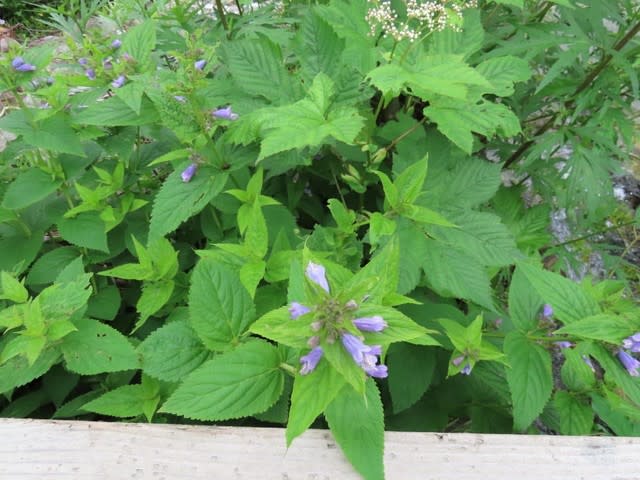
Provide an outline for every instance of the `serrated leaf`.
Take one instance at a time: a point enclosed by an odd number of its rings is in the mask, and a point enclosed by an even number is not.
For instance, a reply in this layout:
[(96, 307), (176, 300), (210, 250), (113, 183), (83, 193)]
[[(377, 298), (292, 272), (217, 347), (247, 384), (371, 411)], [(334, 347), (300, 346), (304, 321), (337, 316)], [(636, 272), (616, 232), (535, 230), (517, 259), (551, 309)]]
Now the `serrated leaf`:
[(534, 329), (538, 323), (538, 317), (543, 301), (539, 294), (534, 290), (520, 269), (516, 269), (512, 277), (509, 289), (509, 313), (514, 324), (518, 329), (525, 332)]
[(597, 314), (573, 322), (559, 329), (554, 333), (559, 335), (566, 334), (594, 340), (600, 340), (615, 345), (619, 345), (624, 338), (633, 334), (638, 331), (638, 322), (623, 316), (608, 314)]
[(159, 122), (161, 119), (153, 103), (145, 96), (142, 99), (139, 113), (130, 108), (124, 101), (115, 96), (89, 106), (72, 115), (73, 123), (84, 125), (109, 126), (137, 126), (150, 124)]
[(248, 292), (242, 284), (237, 273), (225, 266), (210, 259), (201, 259), (192, 274), (189, 295), (189, 309), (191, 325), (203, 342), (209, 349), (223, 351), (239, 341), (239, 337), (243, 334), (254, 319), (255, 313), (253, 302)]
[(0, 274), (0, 283), (1, 287), (0, 292), (0, 299), (7, 299), (16, 303), (23, 303), (27, 301), (29, 297), (29, 293), (22, 283), (7, 272), (2, 271)]
[(63, 352), (67, 367), (71, 371), (85, 375), (92, 375), (105, 372), (112, 372), (137, 369), (139, 365), (139, 360), (135, 349), (126, 337), (113, 328), (95, 320), (87, 319), (82, 319), (76, 322), (77, 331), (68, 334), (64, 339), (61, 347)]
[(435, 349), (403, 343), (394, 345), (389, 349), (386, 359), (390, 374), (388, 379), (394, 414), (398, 413), (412, 406), (422, 397), (431, 383), (436, 364)]
[(388, 326), (381, 332), (363, 332), (367, 344), (387, 345), (391, 343), (406, 341), (411, 341), (415, 339), (431, 339), (431, 345), (438, 345), (439, 343), (428, 335), (435, 332), (433, 330), (429, 330), (416, 323), (407, 316), (394, 308), (380, 305), (372, 305), (365, 303), (354, 313), (358, 317), (369, 317), (377, 315), (382, 316)]
[(506, 371), (507, 380), (510, 388), (513, 405), (514, 429), (519, 432), (525, 430), (542, 411), (550, 397), (553, 385), (550, 354), (538, 345), (530, 341), (524, 336), (518, 332), (511, 332), (505, 337), (504, 350), (510, 366)]
[(37, 168), (31, 168), (31, 169), (20, 173), (16, 178), (7, 188), (3, 199), (2, 206), (7, 209), (18, 210), (29, 206), (45, 198), (56, 191), (62, 182), (52, 177), (52, 175), (48, 174)]
[(378, 389), (373, 379), (368, 379), (364, 395), (358, 393), (348, 386), (344, 387), (324, 412), (331, 431), (335, 439), (353, 466), (367, 480), (384, 480), (383, 454), (384, 448), (384, 419), (382, 403)]
[(45, 373), (57, 362), (60, 357), (59, 350), (52, 348), (46, 349), (30, 366), (26, 357), (22, 356), (17, 356), (0, 366), (0, 393), (4, 393), (14, 388), (24, 385), (41, 376)]
[(500, 96), (511, 96), (514, 92), (514, 83), (526, 81), (530, 78), (531, 74), (528, 62), (524, 59), (512, 56), (504, 56), (502, 57), (495, 57), (487, 60), (479, 64), (476, 68), (483, 76), (489, 80), (492, 86), (490, 92)]
[(285, 345), (295, 348), (306, 348), (308, 340), (313, 333), (310, 327), (312, 319), (311, 315), (302, 316), (293, 321), (287, 307), (283, 307), (267, 313), (254, 322), (250, 327), (251, 332)]
[(146, 374), (167, 382), (179, 382), (199, 366), (209, 357), (209, 353), (190, 326), (184, 321), (175, 321), (155, 331), (150, 335), (139, 345), (137, 350), (141, 356), (142, 369)]
[(151, 55), (156, 43), (156, 39), (155, 24), (153, 20), (147, 20), (130, 29), (123, 39), (120, 50), (127, 53), (131, 56), (141, 69), (145, 69), (149, 67), (151, 63)]
[(555, 317), (565, 324), (569, 324), (586, 317), (600, 313), (600, 308), (598, 304), (581, 286), (570, 280), (559, 275), (525, 263), (518, 263), (517, 267), (525, 276), (544, 301), (553, 307)]
[(64, 247), (56, 248), (46, 253), (36, 260), (31, 267), (25, 283), (28, 285), (38, 285), (50, 283), (54, 281), (56, 277), (67, 265), (80, 256), (80, 252), (76, 247)]
[(578, 400), (576, 397), (565, 391), (557, 391), (554, 397), (553, 404), (560, 416), (560, 433), (563, 435), (590, 435), (593, 424), (593, 418), (594, 414), (590, 406)]
[(144, 403), (146, 399), (146, 395), (141, 385), (126, 385), (115, 389), (81, 406), (83, 410), (105, 415), (123, 418), (135, 417), (144, 414)]
[(432, 289), (441, 296), (466, 299), (471, 301), (490, 310), (495, 308), (492, 301), (490, 280), (485, 267), (460, 250), (446, 246), (439, 242), (431, 240), (426, 240), (424, 255), (421, 260), (427, 281)]
[(308, 9), (303, 19), (295, 44), (295, 50), (300, 60), (303, 75), (306, 82), (311, 82), (318, 73), (323, 72), (334, 79), (341, 67), (340, 58), (345, 46), (344, 40), (340, 39), (329, 24), (324, 20), (312, 9)]
[(106, 225), (97, 212), (84, 212), (72, 218), (62, 218), (58, 223), (58, 228), (63, 239), (78, 246), (105, 252), (109, 252), (107, 241)]
[(308, 375), (297, 375), (294, 380), (289, 417), (286, 430), (287, 446), (298, 436), (305, 432), (318, 416), (326, 409), (346, 383), (345, 379), (326, 362), (321, 360), (316, 369)]
[(142, 293), (136, 305), (136, 309), (140, 315), (140, 319), (136, 324), (136, 329), (140, 327), (150, 316), (154, 314), (164, 306), (170, 298), (174, 288), (174, 284), (173, 279), (153, 282), (144, 282), (142, 289)]
[(284, 384), (283, 374), (279, 367), (281, 361), (277, 348), (264, 341), (256, 340), (242, 345), (231, 351), (217, 356), (192, 372), (164, 404), (161, 411), (201, 420), (223, 420), (242, 417), (263, 412), (276, 402), (281, 395)]
[(176, 169), (165, 181), (155, 197), (149, 229), (149, 239), (155, 239), (173, 231), (182, 223), (199, 212), (217, 195), (222, 191), (229, 175), (217, 172), (210, 167), (203, 166), (199, 168), (196, 174), (190, 182), (186, 183), (182, 181), (180, 169)]

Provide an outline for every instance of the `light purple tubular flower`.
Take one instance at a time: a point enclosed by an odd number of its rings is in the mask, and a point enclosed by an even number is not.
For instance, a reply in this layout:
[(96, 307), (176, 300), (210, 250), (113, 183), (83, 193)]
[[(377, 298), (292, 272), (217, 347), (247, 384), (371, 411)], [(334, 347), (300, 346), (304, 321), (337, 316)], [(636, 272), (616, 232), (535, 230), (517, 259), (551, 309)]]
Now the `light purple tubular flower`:
[(568, 341), (558, 341), (553, 343), (561, 349), (564, 349), (573, 347), (573, 343)]
[(88, 68), (85, 72), (86, 77), (91, 80), (95, 80), (96, 78), (96, 74), (94, 69), (90, 68)]
[(548, 304), (544, 304), (543, 307), (542, 313), (543, 317), (548, 318), (552, 316), (554, 312), (552, 306)]
[(197, 164), (193, 163), (192, 162), (181, 174), (182, 181), (186, 183), (191, 181), (191, 180), (195, 174), (197, 169)]
[(17, 71), (22, 72), (26, 72), (35, 71), (36, 67), (32, 64), (26, 63), (22, 57), (15, 57), (12, 61), (12, 67)]
[(622, 343), (622, 347), (632, 352), (636, 353), (640, 352), (640, 331), (624, 339)]
[(587, 355), (582, 355), (581, 357), (584, 363), (595, 373), (595, 368), (592, 362), (590, 357)]
[(306, 375), (312, 372), (316, 367), (321, 359), (323, 355), (323, 351), (321, 347), (317, 346), (311, 350), (308, 354), (300, 358), (300, 362), (302, 365), (300, 372), (301, 375)]
[(462, 355), (455, 358), (451, 361), (453, 365), (457, 367), (460, 366), (465, 359), (466, 357), (463, 355)]
[(472, 371), (472, 367), (470, 363), (467, 363), (460, 372), (461, 374), (466, 375), (470, 375), (471, 371)]
[(386, 378), (388, 375), (388, 370), (387, 366), (382, 364), (378, 364), (379, 358), (380, 353), (381, 354), (381, 346), (372, 346), (370, 352), (365, 354), (361, 366), (365, 372), (367, 374), (372, 377), (379, 378)]
[(104, 59), (102, 63), (105, 70), (109, 70), (113, 68), (113, 66), (111, 61), (112, 59), (110, 58), (106, 58), (108, 59)]
[(292, 302), (290, 307), (289, 308), (290, 317), (294, 320), (301, 316), (310, 312), (311, 310), (307, 307), (297, 302)]
[(361, 331), (372, 332), (380, 332), (385, 329), (388, 325), (380, 315), (376, 315), (371, 317), (365, 317), (357, 318), (353, 320), (353, 324)]
[(177, 101), (181, 103), (186, 103), (186, 97), (179, 95), (175, 95), (174, 98)]
[(637, 370), (640, 369), (640, 362), (628, 353), (623, 350), (618, 350), (617, 355), (619, 360), (631, 376), (635, 377), (640, 376), (640, 371)]
[(330, 292), (329, 285), (326, 276), (326, 272), (325, 268), (321, 265), (309, 262), (305, 271), (307, 278), (318, 285), (322, 288), (328, 293)]
[(122, 43), (120, 39), (114, 39), (111, 43), (111, 48), (115, 49), (119, 49), (121, 47)]
[(229, 106), (225, 108), (218, 109), (212, 112), (212, 116), (216, 118), (234, 121), (238, 119), (239, 115), (233, 112), (231, 106)]
[(113, 80), (111, 84), (113, 88), (120, 88), (124, 85), (126, 81), (126, 77), (124, 75), (120, 75), (114, 81)]
[(343, 345), (347, 351), (352, 357), (355, 363), (359, 365), (363, 363), (364, 359), (364, 355), (372, 352), (372, 347), (368, 346), (363, 343), (361, 339), (349, 333), (342, 333), (341, 340)]
[(194, 68), (200, 71), (202, 71), (205, 67), (207, 63), (206, 60), (201, 59), (201, 60), (196, 61), (194, 64)]
[(88, 59), (84, 57), (80, 57), (82, 58), (78, 59), (78, 63), (83, 66), (86, 66), (88, 63)]

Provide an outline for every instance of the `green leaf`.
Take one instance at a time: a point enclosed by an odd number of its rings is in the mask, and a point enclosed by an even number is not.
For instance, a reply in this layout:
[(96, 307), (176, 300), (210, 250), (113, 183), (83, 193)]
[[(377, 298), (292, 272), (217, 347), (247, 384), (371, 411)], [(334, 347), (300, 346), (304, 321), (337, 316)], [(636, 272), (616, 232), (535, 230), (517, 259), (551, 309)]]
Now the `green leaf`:
[(123, 39), (120, 50), (129, 54), (135, 60), (136, 64), (141, 70), (145, 70), (154, 65), (151, 60), (151, 56), (156, 44), (156, 38), (155, 25), (153, 20), (147, 20), (142, 23), (137, 25), (129, 30)]
[(511, 368), (507, 368), (507, 379), (512, 397), (513, 406), (514, 428), (518, 431), (524, 431), (542, 411), (550, 397), (553, 384), (551, 368), (551, 359), (549, 353), (538, 345), (530, 341), (520, 333), (513, 331), (506, 336), (504, 344), (504, 350)]
[(486, 270), (478, 261), (457, 249), (446, 246), (439, 242), (427, 239), (422, 264), (427, 281), (432, 289), (441, 296), (470, 300), (489, 310), (493, 310), (494, 308), (491, 292), (490, 280)]
[(1, 286), (0, 295), (0, 299), (6, 299), (16, 303), (23, 303), (27, 301), (29, 297), (29, 293), (22, 283), (7, 272), (2, 271), (0, 274), (0, 282)]
[(311, 82), (317, 74), (323, 72), (332, 78), (336, 77), (342, 66), (340, 60), (345, 44), (344, 40), (340, 39), (329, 24), (324, 20), (312, 9), (308, 9), (303, 19), (294, 46), (300, 62), (303, 76), (306, 82)]
[(56, 248), (46, 253), (36, 260), (36, 261), (31, 267), (25, 282), (28, 285), (38, 285), (47, 284), (53, 282), (57, 276), (67, 265), (80, 256), (80, 252), (77, 248), (69, 246)]
[(384, 448), (384, 419), (382, 403), (378, 389), (373, 379), (367, 379), (365, 395), (361, 395), (348, 386), (344, 387), (325, 411), (325, 418), (334, 437), (353, 466), (367, 480), (384, 480), (383, 452)]
[(83, 405), (82, 410), (88, 411), (104, 415), (123, 418), (135, 417), (143, 414), (146, 395), (142, 385), (126, 385), (115, 389)]
[(287, 446), (289, 446), (296, 437), (304, 433), (319, 415), (324, 412), (327, 407), (342, 389), (346, 382), (344, 378), (325, 361), (321, 360), (315, 370), (307, 375), (297, 375), (294, 380), (293, 390), (291, 398), (291, 406), (286, 431)]
[(203, 420), (223, 420), (242, 417), (263, 412), (276, 402), (281, 395), (284, 384), (284, 378), (279, 366), (281, 361), (277, 348), (265, 341), (255, 340), (238, 347), (234, 350), (217, 356), (204, 364), (188, 376), (162, 407), (161, 411), (181, 415), (189, 418)]
[(222, 191), (229, 175), (219, 173), (210, 167), (202, 166), (191, 181), (186, 183), (181, 180), (181, 170), (177, 169), (167, 178), (155, 197), (149, 229), (149, 239), (155, 239), (173, 231), (182, 223), (199, 212), (215, 197)]
[(105, 252), (109, 252), (107, 241), (106, 225), (102, 220), (97, 212), (84, 212), (72, 218), (62, 218), (58, 223), (58, 227), (61, 237), (69, 242), (78, 246)]
[(98, 272), (99, 275), (115, 277), (117, 278), (131, 280), (146, 280), (153, 277), (153, 269), (149, 266), (144, 266), (140, 264), (123, 264), (110, 269)]
[(173, 280), (164, 280), (155, 282), (144, 282), (142, 289), (142, 293), (136, 305), (137, 310), (140, 315), (140, 319), (136, 324), (136, 329), (140, 327), (152, 315), (162, 308), (169, 300), (174, 289), (174, 284)]
[(250, 323), (254, 320), (255, 312), (253, 302), (249, 294), (242, 284), (237, 273), (225, 266), (210, 259), (201, 259), (194, 270), (191, 279), (191, 287), (189, 293), (189, 309), (191, 325), (203, 342), (209, 349), (223, 351), (239, 341), (239, 337), (245, 332)]
[(589, 405), (582, 402), (568, 392), (564, 391), (557, 391), (553, 400), (553, 405), (557, 410), (560, 417), (560, 433), (563, 435), (588, 435), (592, 432), (594, 414)]
[(591, 297), (581, 286), (557, 274), (543, 270), (535, 266), (520, 262), (517, 266), (545, 302), (553, 307), (555, 317), (565, 324), (573, 323), (583, 318), (592, 316), (600, 313), (600, 308), (596, 300)]
[(394, 184), (400, 194), (400, 201), (406, 204), (411, 204), (415, 201), (422, 191), (428, 170), (428, 154), (421, 159), (405, 168), (397, 177), (394, 182)]
[(111, 126), (137, 126), (158, 123), (161, 119), (153, 103), (145, 96), (142, 100), (139, 113), (130, 108), (122, 99), (115, 96), (102, 101), (98, 102), (72, 115), (74, 123), (82, 125)]
[(116, 330), (100, 322), (89, 319), (82, 319), (76, 322), (77, 331), (68, 334), (63, 340), (62, 349), (68, 370), (85, 375), (92, 375), (105, 372), (112, 372), (135, 369), (139, 368), (139, 359), (134, 347), (125, 336)]
[(554, 333), (559, 335), (563, 334), (572, 335), (588, 339), (599, 340), (619, 346), (624, 338), (633, 334), (638, 331), (638, 322), (623, 316), (608, 314), (597, 314), (576, 321), (559, 329)]
[(43, 242), (43, 232), (31, 232), (31, 235), (27, 237), (21, 235), (7, 236), (0, 239), (0, 270), (13, 271), (19, 274), (26, 269), (36, 256)]
[(587, 356), (574, 349), (562, 349), (565, 360), (561, 369), (561, 379), (568, 389), (576, 391), (587, 390), (593, 387), (596, 381), (595, 376), (595, 372), (586, 364), (584, 358)]
[(333, 81), (323, 73), (316, 75), (307, 97), (293, 104), (280, 107), (264, 109), (260, 111), (263, 137), (260, 154), (258, 160), (283, 151), (311, 146), (317, 146), (326, 142), (329, 137), (351, 145), (364, 125), (365, 120), (355, 108), (334, 106), (330, 103), (335, 93), (335, 87)]
[(517, 329), (526, 332), (534, 329), (538, 324), (538, 317), (543, 301), (539, 294), (533, 289), (520, 269), (518, 268), (514, 273), (510, 284), (508, 302), (511, 319)]
[[(382, 332), (363, 332), (367, 344), (387, 345), (391, 343), (416, 340), (420, 338), (421, 344), (440, 345), (437, 341), (427, 334), (435, 332), (421, 326), (399, 311), (391, 307), (376, 305), (372, 305), (365, 303), (354, 313), (358, 317), (370, 317), (376, 315), (381, 315), (388, 325)], [(424, 343), (422, 342), (430, 339), (430, 343)]]
[(307, 344), (308, 340), (313, 333), (310, 327), (312, 316), (308, 315), (302, 316), (293, 321), (287, 307), (283, 307), (267, 313), (254, 322), (250, 327), (251, 332), (285, 345), (295, 348), (307, 348)]
[(3, 199), (2, 206), (8, 209), (17, 210), (22, 209), (43, 199), (55, 192), (62, 182), (53, 178), (48, 174), (37, 168), (34, 168), (20, 173), (16, 179), (8, 186)]
[(60, 354), (58, 350), (54, 348), (47, 349), (30, 365), (26, 357), (22, 356), (17, 356), (0, 366), (0, 393), (4, 393), (14, 388), (24, 385), (41, 376), (45, 373), (58, 361)]
[(184, 321), (175, 321), (156, 330), (145, 339), (138, 347), (138, 352), (141, 356), (142, 362), (142, 369), (146, 374), (167, 382), (178, 382), (182, 380), (190, 373), (198, 367), (209, 357), (209, 353), (190, 326)]
[(514, 83), (519, 82), (524, 82), (530, 78), (531, 74), (528, 62), (524, 59), (512, 56), (505, 56), (501, 57), (495, 57), (487, 60), (479, 64), (475, 69), (491, 82), (492, 88), (486, 93), (492, 93), (499, 96), (511, 96), (514, 92)]
[(87, 311), (86, 313), (88, 317), (104, 320), (112, 320), (116, 317), (121, 305), (121, 298), (119, 289), (113, 285), (108, 285), (110, 286), (103, 287), (93, 296), (89, 299)]
[(435, 349), (403, 343), (390, 346), (386, 359), (390, 374), (388, 379), (394, 414), (398, 413), (414, 405), (424, 394), (431, 383), (435, 369), (436, 363)]

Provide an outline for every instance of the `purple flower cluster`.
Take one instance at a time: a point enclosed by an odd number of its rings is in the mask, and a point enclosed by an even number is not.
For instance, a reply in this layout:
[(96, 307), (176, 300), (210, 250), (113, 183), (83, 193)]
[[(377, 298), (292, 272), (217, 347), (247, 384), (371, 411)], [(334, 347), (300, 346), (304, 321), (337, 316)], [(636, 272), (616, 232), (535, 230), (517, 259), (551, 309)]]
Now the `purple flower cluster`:
[(630, 354), (640, 352), (640, 331), (626, 338), (622, 342), (623, 349), (618, 350), (617, 355), (619, 360), (630, 375), (635, 377), (640, 376), (640, 361)]
[(462, 355), (457, 357), (452, 360), (452, 364), (457, 367), (459, 367), (462, 363), (466, 361), (466, 362), (465, 366), (461, 369), (460, 373), (464, 375), (470, 375), (472, 368), (473, 368), (466, 355)]
[[(379, 363), (383, 348), (379, 345), (366, 345), (360, 337), (349, 332), (340, 326), (338, 322), (325, 316), (324, 321), (314, 321), (311, 325), (311, 329), (316, 332), (320, 331), (326, 323), (330, 325), (330, 330), (338, 332), (342, 344), (353, 360), (368, 376), (379, 378), (386, 378), (388, 374), (387, 366)], [(309, 345), (313, 348), (310, 352), (299, 359), (302, 365), (300, 372), (303, 375), (309, 374), (316, 368), (324, 353), (323, 348), (319, 344), (319, 336), (315, 335), (310, 338)], [(305, 271), (305, 275), (311, 282), (319, 287), (323, 292), (330, 293), (330, 287), (326, 275), (326, 269), (321, 265), (310, 261)], [(353, 325), (361, 332), (381, 332), (388, 326), (382, 317), (378, 315), (367, 317), (360, 317), (352, 320)], [(290, 317), (294, 320), (311, 312), (312, 309), (298, 302), (292, 302), (289, 308)], [(341, 309), (344, 314), (359, 308), (354, 300), (350, 300)]]
[(25, 62), (23, 58), (18, 56), (13, 59), (11, 63), (13, 69), (19, 72), (31, 72), (36, 70), (35, 66), (29, 63)]

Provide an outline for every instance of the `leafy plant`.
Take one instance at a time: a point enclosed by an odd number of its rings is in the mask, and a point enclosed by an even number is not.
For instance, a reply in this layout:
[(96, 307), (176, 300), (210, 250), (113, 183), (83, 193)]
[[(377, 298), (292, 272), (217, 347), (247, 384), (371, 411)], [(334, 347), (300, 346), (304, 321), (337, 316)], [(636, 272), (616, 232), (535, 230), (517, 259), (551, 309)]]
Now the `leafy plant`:
[[(0, 414), (62, 418), (116, 418), (167, 422), (216, 421), (284, 425), (288, 444), (310, 427), (328, 427), (357, 471), (368, 479), (383, 478), (383, 429), (638, 435), (640, 325), (634, 283), (607, 246), (588, 241), (603, 232), (637, 224), (637, 218), (613, 200), (611, 181), (636, 140), (630, 102), (637, 97), (638, 7), (632, 2), (610, 0), (589, 8), (576, 2), (496, 1), (388, 2), (331, 0), (325, 3), (227, 7), (217, 2), (214, 22), (197, 2), (156, 2), (150, 11), (138, 2), (79, 2), (51, 17), (67, 46), (12, 47), (0, 60), (0, 89), (7, 100), (0, 128), (12, 135), (1, 155), (0, 214)], [(594, 251), (604, 255), (608, 278), (567, 279), (582, 256)], [(574, 237), (553, 237), (551, 219), (563, 212)]]

